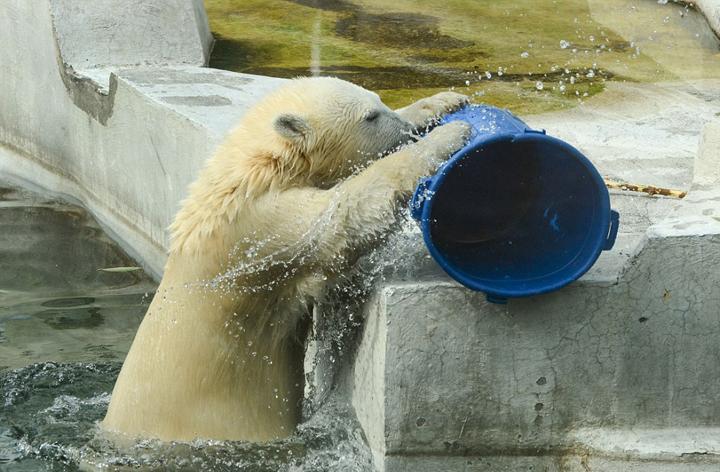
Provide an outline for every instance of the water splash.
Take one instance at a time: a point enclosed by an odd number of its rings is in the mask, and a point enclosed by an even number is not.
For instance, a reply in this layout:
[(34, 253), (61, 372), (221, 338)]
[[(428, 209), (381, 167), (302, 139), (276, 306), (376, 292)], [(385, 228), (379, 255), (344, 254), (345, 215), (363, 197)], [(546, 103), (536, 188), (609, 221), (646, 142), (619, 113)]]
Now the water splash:
[(104, 416), (110, 397), (110, 391), (120, 368), (120, 363), (90, 364), (66, 364), (44, 363), (0, 373), (0, 397), (5, 402), (0, 417), (0, 466), (5, 471), (54, 470), (61, 471), (82, 468), (112, 469), (137, 468), (156, 470), (205, 470), (210, 471), (243, 470), (275, 472), (318, 472), (331, 471), (368, 472), (372, 470), (370, 453), (365, 446), (361, 430), (355, 421), (350, 406), (332, 396), (320, 411), (301, 425), (290, 439), (262, 444), (228, 441), (195, 441), (187, 443), (165, 443), (155, 440), (141, 440), (121, 448), (104, 437), (96, 424)]

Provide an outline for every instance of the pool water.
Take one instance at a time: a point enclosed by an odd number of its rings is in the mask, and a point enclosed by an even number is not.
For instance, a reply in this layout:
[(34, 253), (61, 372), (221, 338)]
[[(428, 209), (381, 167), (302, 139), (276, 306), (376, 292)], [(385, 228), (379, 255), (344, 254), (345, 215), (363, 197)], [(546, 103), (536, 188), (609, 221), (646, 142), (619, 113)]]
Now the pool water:
[(450, 0), (439, 2), (427, 0), (398, 0), (390, 3), (380, 0), (205, 0), (211, 27), (216, 39), (210, 66), (236, 71), (283, 77), (330, 75), (346, 79), (378, 92), (388, 105), (398, 107), (436, 92), (451, 88), (476, 97), (476, 101), (509, 108), (522, 115), (572, 107), (603, 91), (607, 82), (665, 82), (720, 77), (720, 43), (700, 13), (680, 3), (645, 0), (527, 0), (500, 1)]
[(156, 285), (103, 231), (90, 214), (81, 207), (0, 181), (0, 377), (0, 471), (79, 470), (245, 470), (262, 472), (291, 471), (371, 471), (371, 460), (361, 431), (347, 405), (331, 397), (290, 439), (265, 444), (219, 441), (169, 444), (151, 440), (131, 443), (120, 448), (105, 438), (96, 424), (105, 416), (114, 383), (137, 328), (152, 298)]
[[(53, 468), (53, 462), (38, 464), (35, 457), (50, 454), (49, 449), (82, 443), (88, 440), (94, 421), (102, 417), (118, 370), (153, 294), (156, 285), (102, 230), (90, 215), (81, 207), (0, 182), (0, 356), (0, 465), (5, 470), (36, 470), (46, 467)], [(40, 444), (46, 452), (40, 453)]]
[(71, 362), (122, 361), (154, 292), (156, 285), (102, 230), (91, 216), (81, 207), (0, 183), (0, 330), (0, 369), (16, 368), (43, 361)]
[(140, 441), (121, 448), (104, 438), (96, 423), (103, 418), (109, 402), (111, 388), (122, 364), (115, 362), (58, 364), (52, 361), (0, 372), (0, 401), (4, 402), (0, 415), (0, 470), (12, 472), (48, 470), (53, 471), (82, 470), (139, 470), (207, 471), (300, 472), (360, 472), (371, 471), (371, 459), (359, 427), (349, 419), (352, 415), (343, 404), (328, 402), (321, 412), (300, 426), (298, 432), (289, 439), (263, 444), (223, 441), (197, 441), (190, 443), (163, 443), (153, 440)]

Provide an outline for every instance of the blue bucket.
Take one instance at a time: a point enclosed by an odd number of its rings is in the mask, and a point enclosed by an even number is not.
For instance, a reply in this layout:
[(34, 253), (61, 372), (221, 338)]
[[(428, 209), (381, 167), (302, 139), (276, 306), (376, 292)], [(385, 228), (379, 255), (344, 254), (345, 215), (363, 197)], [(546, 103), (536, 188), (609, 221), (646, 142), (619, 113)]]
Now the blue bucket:
[(488, 106), (471, 105), (445, 117), (443, 123), (463, 119), (474, 127), (467, 145), (451, 157), (434, 175), (420, 182), (411, 201), (412, 216), (418, 221), (430, 254), (451, 277), (471, 289), (485, 292), (489, 301), (504, 304), (508, 298), (531, 296), (557, 290), (582, 276), (595, 262), (601, 252), (612, 248), (618, 231), (619, 214), (611, 210), (608, 192), (602, 178), (590, 161), (574, 147), (541, 131), (533, 130), (508, 111)]

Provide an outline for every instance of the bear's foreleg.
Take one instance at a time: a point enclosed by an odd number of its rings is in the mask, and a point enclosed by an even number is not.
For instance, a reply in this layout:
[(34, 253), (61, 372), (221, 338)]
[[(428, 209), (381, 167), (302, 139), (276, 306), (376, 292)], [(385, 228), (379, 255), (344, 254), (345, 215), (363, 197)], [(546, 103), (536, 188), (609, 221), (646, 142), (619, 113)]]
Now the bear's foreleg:
[(289, 189), (273, 195), (267, 195), (257, 202), (258, 213), (262, 214), (276, 235), (272, 243), (286, 245), (267, 249), (274, 251), (275, 257), (282, 257), (293, 265), (312, 266), (321, 272), (334, 271), (343, 268), (348, 260), (354, 258), (358, 249), (371, 245), (391, 229), (396, 220), (396, 210), (399, 202), (408, 198), (421, 177), (431, 174), (437, 166), (463, 145), (469, 135), (470, 126), (463, 122), (455, 122), (435, 128), (423, 139), (373, 163), (361, 172), (330, 189), (304, 188)]
[(417, 130), (431, 125), (442, 116), (458, 109), (469, 102), (468, 96), (453, 92), (441, 92), (430, 97), (424, 98), (406, 107), (396, 110), (401, 117), (412, 124)]

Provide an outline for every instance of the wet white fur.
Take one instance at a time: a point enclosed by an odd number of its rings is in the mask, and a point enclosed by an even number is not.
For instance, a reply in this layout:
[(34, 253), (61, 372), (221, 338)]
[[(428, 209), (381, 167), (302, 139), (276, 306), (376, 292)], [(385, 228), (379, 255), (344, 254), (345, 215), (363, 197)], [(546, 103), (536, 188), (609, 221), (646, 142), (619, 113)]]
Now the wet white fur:
[(468, 127), (457, 123), (436, 128), (426, 137), (378, 160), (378, 155), (407, 141), (410, 130), (464, 103), (465, 96), (444, 92), (393, 113), (374, 93), (332, 77), (295, 79), (251, 109), (203, 169), (171, 227), (172, 244), (163, 278), (119, 375), (103, 428), (133, 437), (154, 437), (166, 440), (188, 440), (199, 438), (263, 441), (290, 435), (298, 421), (302, 389), (302, 342), (296, 328), (311, 302), (321, 295), (327, 283), (364, 249), (377, 242), (395, 222), (397, 205), (407, 199), (420, 177), (428, 174), (464, 142)]

